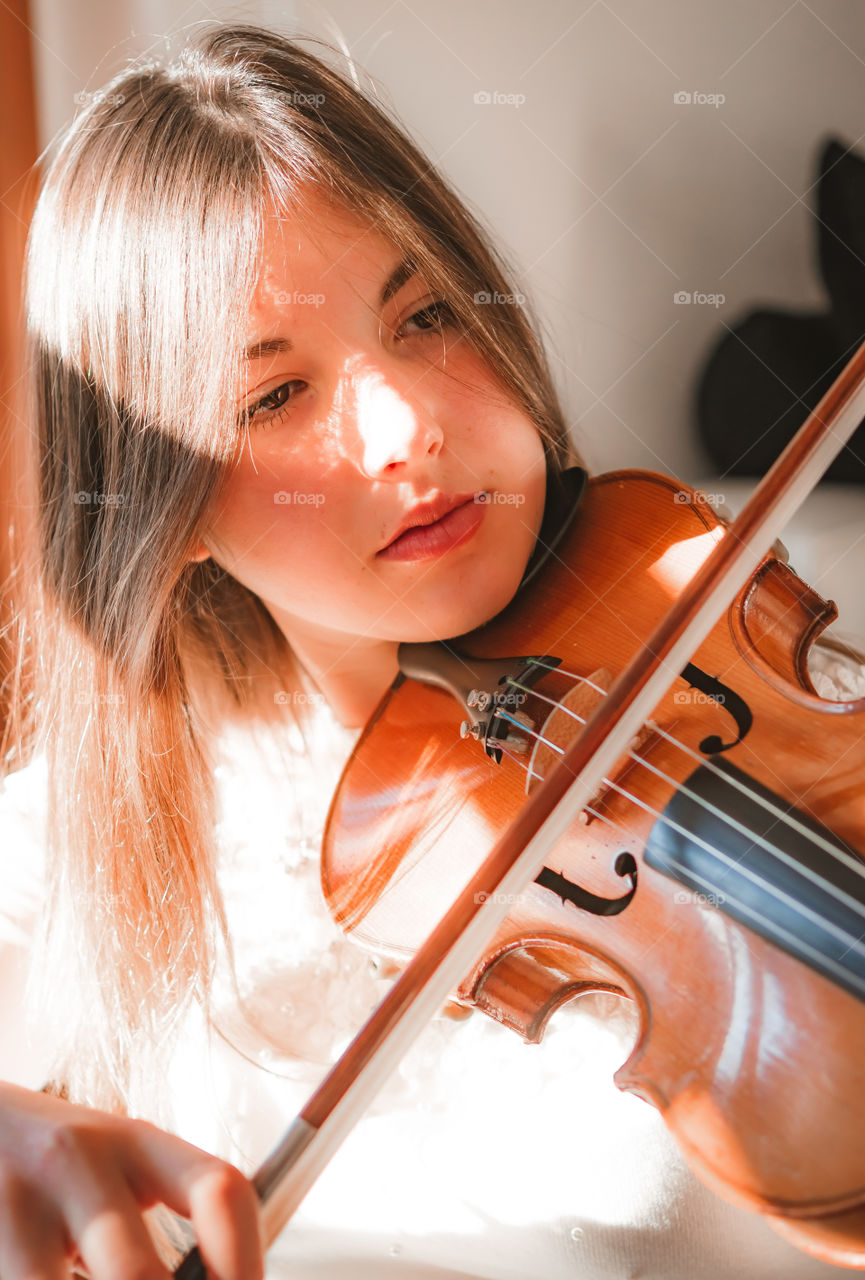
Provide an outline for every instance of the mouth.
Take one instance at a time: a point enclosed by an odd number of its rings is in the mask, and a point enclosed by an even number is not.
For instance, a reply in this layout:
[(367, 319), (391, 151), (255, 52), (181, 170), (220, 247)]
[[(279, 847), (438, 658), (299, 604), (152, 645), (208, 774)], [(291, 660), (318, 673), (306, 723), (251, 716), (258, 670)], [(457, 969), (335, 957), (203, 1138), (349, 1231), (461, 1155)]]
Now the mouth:
[(389, 542), (377, 552), (376, 559), (404, 560), (420, 560), (433, 558), (457, 547), (471, 538), (480, 526), (486, 513), (486, 505), (476, 500), (478, 495), (472, 494), (444, 495), (430, 502), (419, 504), (410, 510)]

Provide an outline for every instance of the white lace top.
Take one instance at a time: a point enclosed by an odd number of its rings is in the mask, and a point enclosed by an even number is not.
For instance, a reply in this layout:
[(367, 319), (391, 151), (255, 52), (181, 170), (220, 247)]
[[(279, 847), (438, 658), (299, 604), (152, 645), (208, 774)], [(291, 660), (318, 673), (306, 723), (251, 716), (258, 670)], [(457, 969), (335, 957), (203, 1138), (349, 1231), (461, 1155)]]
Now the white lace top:
[[(372, 1108), (332, 1162), (269, 1254), (269, 1275), (302, 1280), (376, 1280), (455, 1276), (508, 1280), (673, 1280), (841, 1277), (843, 1271), (814, 1261), (785, 1243), (758, 1217), (725, 1204), (691, 1176), (653, 1108), (614, 1087), (611, 1076), (626, 1054), (636, 1028), (624, 1003), (600, 996), (583, 998), (557, 1013), (541, 1045), (533, 1047), (477, 1012), (463, 1023), (441, 1018), (430, 1025)], [(357, 734), (341, 729), (322, 708), (308, 756), (288, 734), (284, 748), (297, 756), (290, 771), (271, 741), (238, 731), (224, 735), (218, 769), (220, 874), (235, 952), (240, 1004), (225, 965), (214, 986), (214, 1026), (192, 1012), (166, 1067), (165, 1106), (169, 1128), (253, 1171), (387, 987), (369, 959), (331, 923), (320, 893), (317, 851), (329, 797)], [(0, 1010), (3, 1020), (0, 1077), (39, 1087), (44, 1081), (51, 1028), (26, 1028), (20, 995), (30, 939), (41, 902), (42, 761), (9, 778), (0, 794), (3, 901), (0, 905)], [(865, 672), (831, 659), (820, 691), (865, 695)]]

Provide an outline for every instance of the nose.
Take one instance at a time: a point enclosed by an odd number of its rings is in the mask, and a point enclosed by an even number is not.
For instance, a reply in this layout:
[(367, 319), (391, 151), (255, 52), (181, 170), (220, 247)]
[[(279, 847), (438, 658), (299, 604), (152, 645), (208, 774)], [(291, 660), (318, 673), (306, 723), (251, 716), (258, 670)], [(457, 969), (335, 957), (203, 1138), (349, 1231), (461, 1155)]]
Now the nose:
[(368, 366), (353, 376), (355, 416), (359, 448), (359, 467), (368, 478), (401, 480), (412, 470), (436, 456), (442, 447), (444, 433), (419, 386), (416, 373), (386, 371)]

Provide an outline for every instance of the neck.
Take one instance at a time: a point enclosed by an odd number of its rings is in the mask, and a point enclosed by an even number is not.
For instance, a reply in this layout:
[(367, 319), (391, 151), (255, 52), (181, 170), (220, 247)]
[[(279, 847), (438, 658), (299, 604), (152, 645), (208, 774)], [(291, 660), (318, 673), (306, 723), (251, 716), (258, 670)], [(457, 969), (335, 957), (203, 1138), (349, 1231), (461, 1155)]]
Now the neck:
[(318, 636), (297, 635), (292, 631), (285, 631), (294, 653), (326, 699), (337, 719), (346, 727), (360, 727), (365, 724), (398, 673), (397, 642), (353, 639), (347, 647), (346, 642)]

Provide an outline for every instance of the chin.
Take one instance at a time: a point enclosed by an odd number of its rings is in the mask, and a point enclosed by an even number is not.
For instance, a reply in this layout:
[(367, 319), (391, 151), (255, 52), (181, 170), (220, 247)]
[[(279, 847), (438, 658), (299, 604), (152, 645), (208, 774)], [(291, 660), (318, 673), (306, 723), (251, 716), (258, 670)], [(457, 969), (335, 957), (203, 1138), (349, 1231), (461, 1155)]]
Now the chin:
[(488, 621), (504, 609), (515, 593), (522, 575), (522, 569), (510, 572), (491, 582), (488, 578), (481, 583), (468, 582), (461, 587), (434, 601), (426, 601), (405, 618), (406, 625), (399, 637), (400, 641), (416, 642), (448, 639), (470, 632)]

